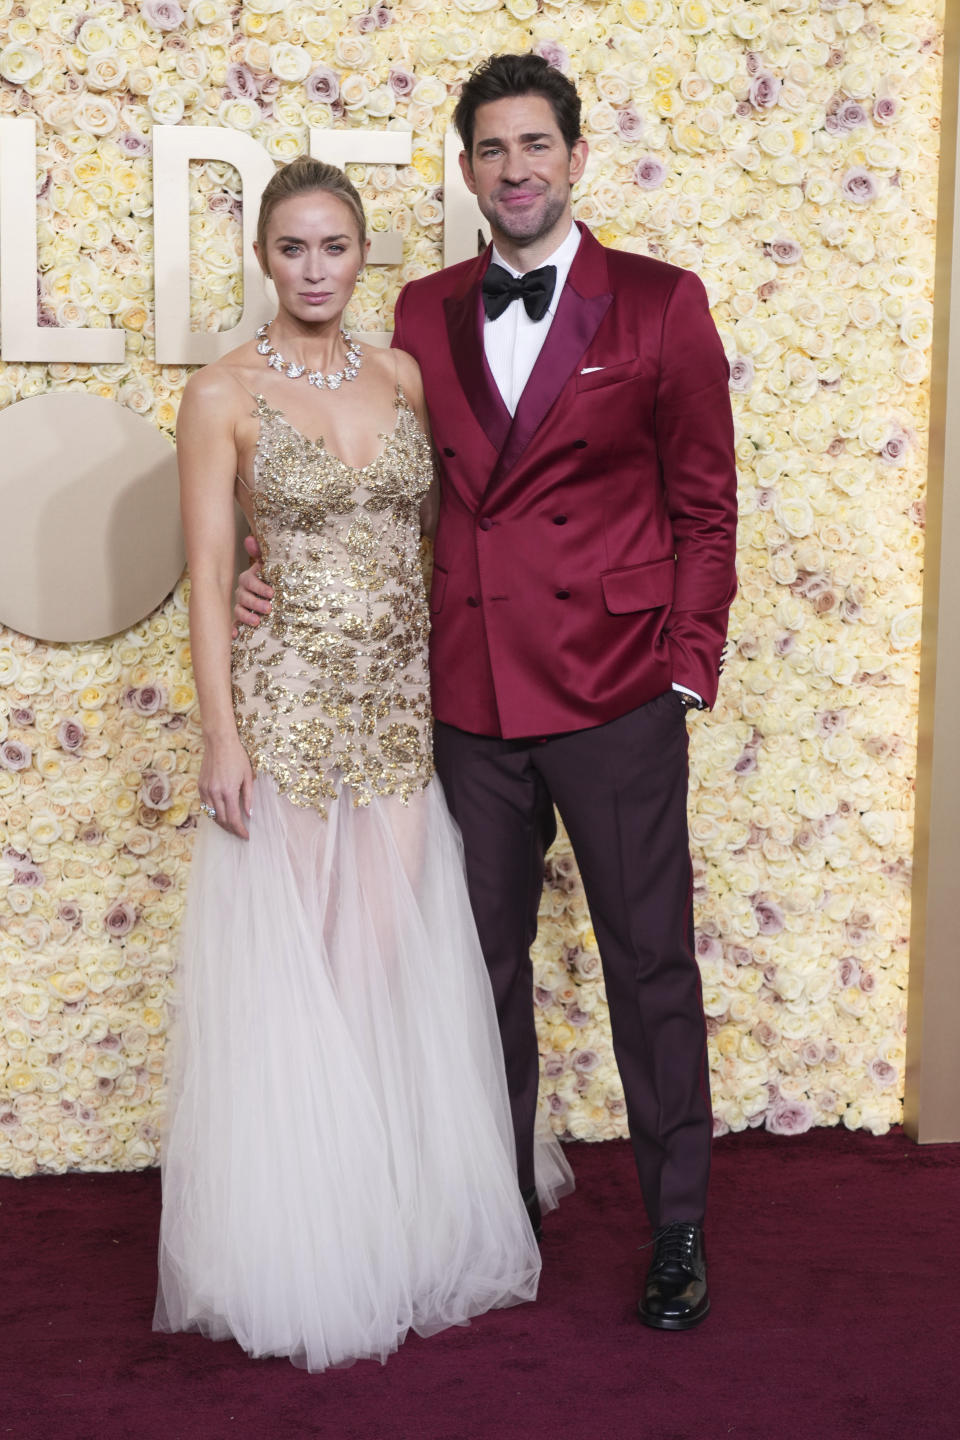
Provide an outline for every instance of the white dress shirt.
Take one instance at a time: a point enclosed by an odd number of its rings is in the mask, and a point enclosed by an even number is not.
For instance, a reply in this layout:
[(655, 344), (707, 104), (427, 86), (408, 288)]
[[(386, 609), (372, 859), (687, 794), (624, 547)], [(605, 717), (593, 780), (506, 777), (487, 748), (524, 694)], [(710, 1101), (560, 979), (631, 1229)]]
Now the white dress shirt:
[[(541, 265), (556, 265), (557, 273), (555, 289), (547, 312), (540, 321), (534, 321), (528, 315), (522, 300), (513, 301), (495, 321), (485, 318), (483, 336), (485, 355), (495, 382), (510, 414), (514, 415), (520, 398), (542, 348), (557, 308), (561, 293), (580, 242), (580, 231), (573, 222), (570, 230), (561, 244)], [(507, 264), (494, 245), (491, 260), (517, 279), (523, 274)]]

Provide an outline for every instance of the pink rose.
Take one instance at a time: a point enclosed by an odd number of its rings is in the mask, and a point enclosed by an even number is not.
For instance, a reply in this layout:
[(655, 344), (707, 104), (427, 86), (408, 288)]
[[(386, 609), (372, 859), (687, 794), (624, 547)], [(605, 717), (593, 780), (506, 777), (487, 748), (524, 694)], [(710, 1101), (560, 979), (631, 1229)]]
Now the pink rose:
[(536, 985), (534, 989), (534, 1001), (537, 1006), (542, 1009), (547, 1008), (554, 1003), (554, 996), (552, 991), (540, 985)]
[(548, 1101), (548, 1107), (551, 1114), (561, 1115), (565, 1113), (568, 1107), (567, 1101), (557, 1094), (550, 1094)]
[(887, 1088), (895, 1084), (898, 1079), (898, 1072), (895, 1066), (881, 1057), (876, 1057), (868, 1067), (868, 1073), (875, 1084), (883, 1088)]
[(12, 772), (17, 772), (29, 768), (32, 758), (32, 752), (30, 748), (18, 741), (12, 739), (8, 739), (0, 745), (0, 766)]
[(556, 1079), (564, 1073), (566, 1066), (564, 1056), (555, 1052), (546, 1056), (542, 1063), (542, 1071), (547, 1078)]
[(374, 8), (373, 13), (376, 23), (377, 28), (382, 29), (387, 28), (392, 22), (392, 14), (388, 5), (383, 0)]
[(762, 57), (758, 52), (748, 51), (745, 56), (745, 64), (748, 75), (755, 77), (762, 71)]
[(812, 1126), (814, 1117), (812, 1107), (806, 1102), (795, 1100), (780, 1100), (773, 1105), (766, 1115), (766, 1129), (773, 1134), (782, 1135), (793, 1135), (805, 1133)]
[(637, 163), (633, 172), (634, 183), (640, 188), (646, 190), (654, 190), (661, 185), (666, 177), (666, 169), (663, 163), (655, 157), (649, 155), (641, 158)]
[(80, 749), (86, 736), (86, 732), (83, 726), (73, 719), (65, 719), (58, 727), (56, 734), (58, 742), (65, 751), (73, 753)]
[(750, 82), (749, 93), (749, 99), (754, 108), (763, 110), (775, 107), (778, 103), (783, 83), (781, 79), (768, 71), (759, 71)]
[(234, 63), (227, 68), (225, 79), (225, 87), (229, 95), (234, 98), (241, 98), (256, 101), (260, 93), (256, 78), (253, 72), (246, 64)]
[(860, 978), (860, 969), (859, 964), (855, 957), (847, 956), (840, 960), (838, 966), (840, 984), (842, 988), (850, 988), (856, 985)]
[(82, 923), (82, 912), (76, 901), (67, 900), (60, 903), (57, 912), (57, 918), (72, 929), (76, 929)]
[(149, 685), (128, 690), (126, 697), (133, 708), (141, 715), (148, 716), (155, 714), (166, 704), (166, 694), (164, 688), (159, 685)]
[(784, 928), (784, 916), (782, 910), (773, 901), (763, 897), (754, 897), (753, 906), (760, 935), (771, 935), (781, 933)]
[(117, 138), (117, 143), (120, 149), (127, 155), (133, 157), (140, 157), (150, 153), (150, 142), (145, 136), (133, 131), (127, 131)]
[(616, 112), (616, 124), (619, 135), (624, 141), (635, 142), (641, 138), (643, 127), (643, 122), (640, 115), (631, 103)]
[(25, 706), (18, 706), (11, 709), (10, 714), (11, 721), (17, 726), (23, 728), (27, 728), (32, 727), (35, 723), (35, 714), (32, 708)]
[(721, 961), (723, 957), (723, 949), (719, 940), (714, 936), (700, 932), (696, 934), (695, 945), (695, 953), (698, 961)]
[(909, 438), (905, 432), (898, 430), (886, 440), (879, 453), (880, 458), (889, 465), (900, 465), (904, 460), (909, 443)]
[(737, 355), (730, 364), (729, 387), (732, 392), (743, 393), (750, 389), (755, 379), (755, 368), (753, 360), (748, 356), (741, 356)]
[(142, 804), (150, 810), (157, 811), (168, 809), (171, 803), (171, 788), (169, 778), (162, 772), (148, 772), (144, 774), (139, 794)]
[(112, 938), (121, 938), (132, 930), (137, 920), (137, 913), (135, 908), (130, 902), (118, 901), (107, 911), (104, 917), (104, 922), (108, 935)]
[(307, 79), (305, 85), (307, 98), (310, 102), (331, 104), (339, 99), (340, 91), (339, 77), (333, 70), (324, 65), (319, 65)]
[(162, 32), (172, 31), (182, 24), (184, 19), (184, 12), (176, 0), (142, 0), (141, 13), (147, 24), (153, 28)]
[(569, 67), (569, 55), (566, 49), (559, 43), (551, 39), (545, 39), (538, 42), (534, 47), (534, 53), (546, 60), (548, 64), (564, 74), (568, 73)]
[(600, 1057), (594, 1049), (585, 1049), (575, 1052), (573, 1059), (573, 1068), (578, 1074), (587, 1075), (596, 1070), (600, 1062)]
[(571, 1005), (566, 1010), (565, 1017), (569, 1024), (577, 1028), (582, 1028), (591, 1023), (592, 1018), (590, 1014), (582, 1009), (577, 1005)]
[(752, 1033), (756, 1041), (768, 1049), (779, 1043), (780, 1035), (777, 1029), (764, 1020), (753, 1027)]
[(845, 99), (836, 112), (837, 119), (844, 130), (849, 131), (867, 123), (868, 117), (864, 107), (858, 101), (851, 99)]
[(842, 710), (825, 710), (818, 713), (816, 717), (818, 732), (823, 738), (846, 728), (846, 713)]
[(395, 95), (399, 98), (405, 98), (409, 96), (416, 84), (416, 77), (409, 72), (399, 67), (391, 67), (388, 76), (388, 84)]
[(149, 877), (150, 883), (156, 888), (162, 892), (168, 891), (171, 887), (173, 882), (170, 876), (163, 872), (159, 872)]
[(892, 123), (896, 116), (898, 108), (898, 102), (892, 97), (884, 96), (879, 98), (874, 102), (873, 113), (874, 122), (879, 125), (886, 125)]
[(872, 174), (862, 166), (854, 166), (845, 173), (841, 182), (841, 190), (848, 200), (859, 205), (865, 205), (870, 203), (876, 198), (878, 191), (876, 181)]
[(812, 1040), (805, 1042), (801, 1049), (801, 1057), (805, 1065), (809, 1067), (815, 1067), (822, 1063), (824, 1056), (823, 1046), (817, 1041)]
[(100, 844), (103, 838), (103, 834), (102, 830), (98, 824), (94, 822), (83, 827), (78, 834), (78, 839), (83, 843), (90, 845), (96, 845)]
[(775, 240), (765, 247), (765, 252), (779, 264), (784, 266), (798, 264), (802, 258), (802, 250), (798, 242), (791, 237), (785, 236)]
[(22, 886), (29, 888), (41, 887), (44, 883), (44, 874), (32, 861), (28, 863), (22, 862), (14, 867), (13, 883)]

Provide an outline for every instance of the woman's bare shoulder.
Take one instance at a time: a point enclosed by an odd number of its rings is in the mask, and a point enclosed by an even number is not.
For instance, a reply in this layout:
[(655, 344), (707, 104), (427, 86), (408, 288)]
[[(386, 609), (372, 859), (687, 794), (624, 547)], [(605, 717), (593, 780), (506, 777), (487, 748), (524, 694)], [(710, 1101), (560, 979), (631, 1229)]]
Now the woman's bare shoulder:
[(258, 358), (254, 342), (250, 341), (240, 346), (194, 373), (188, 382), (183, 397), (193, 402), (214, 403), (242, 412), (249, 408), (249, 398), (255, 392)]

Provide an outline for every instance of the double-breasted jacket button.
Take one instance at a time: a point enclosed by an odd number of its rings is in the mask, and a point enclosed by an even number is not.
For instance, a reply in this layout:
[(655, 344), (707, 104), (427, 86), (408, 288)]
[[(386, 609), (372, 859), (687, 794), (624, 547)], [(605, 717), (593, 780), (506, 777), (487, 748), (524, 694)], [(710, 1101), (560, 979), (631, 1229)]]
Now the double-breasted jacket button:
[(563, 525), (567, 523), (567, 516), (563, 514), (553, 516), (553, 523), (556, 525)]
[(456, 451), (448, 446), (444, 446), (443, 451), (444, 455), (451, 458), (455, 457)]
[(468, 606), (475, 608), (479, 607), (480, 602), (478, 598), (472, 595), (467, 597), (466, 602)]
[(478, 524), (479, 528), (484, 531), (490, 530), (493, 526), (494, 522), (488, 516), (484, 516), (479, 519)]
[(573, 442), (574, 448), (586, 448), (588, 442), (584, 439), (579, 439)]
[(563, 600), (569, 599), (571, 592), (567, 589), (560, 589), (556, 591), (556, 598)]

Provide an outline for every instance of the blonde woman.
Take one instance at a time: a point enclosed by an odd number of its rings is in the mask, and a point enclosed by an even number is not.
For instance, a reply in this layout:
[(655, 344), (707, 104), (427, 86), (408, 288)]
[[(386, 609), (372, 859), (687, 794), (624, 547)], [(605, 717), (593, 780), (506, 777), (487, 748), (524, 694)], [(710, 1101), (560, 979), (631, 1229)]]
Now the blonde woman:
[[(233, 1337), (252, 1355), (285, 1355), (315, 1371), (365, 1355), (383, 1360), (411, 1328), (425, 1335), (488, 1309), (534, 1298), (541, 1262), (517, 1184), (510, 1116), (494, 1009), (468, 902), (459, 841), (433, 772), (426, 645), (428, 619), (419, 567), (421, 512), (430, 502), (431, 458), (419, 371), (408, 354), (367, 347), (344, 332), (342, 316), (368, 251), (363, 210), (354, 186), (335, 168), (304, 158), (280, 170), (263, 193), (257, 259), (277, 288), (278, 315), (256, 338), (192, 377), (177, 425), (183, 514), (191, 582), (191, 637), (205, 743), (199, 786), (203, 809), (182, 936), (180, 1007), (164, 1164), (157, 1328)], [(270, 619), (231, 642), (235, 496), (258, 541), (275, 599)]]

